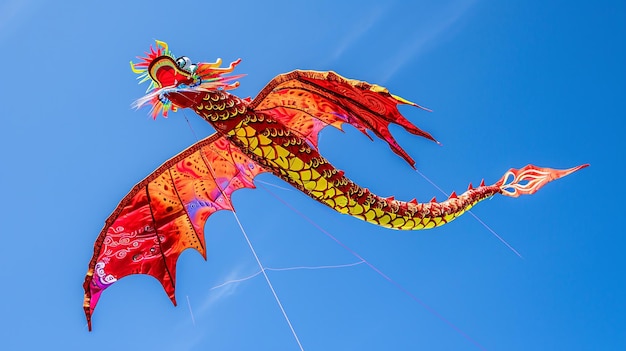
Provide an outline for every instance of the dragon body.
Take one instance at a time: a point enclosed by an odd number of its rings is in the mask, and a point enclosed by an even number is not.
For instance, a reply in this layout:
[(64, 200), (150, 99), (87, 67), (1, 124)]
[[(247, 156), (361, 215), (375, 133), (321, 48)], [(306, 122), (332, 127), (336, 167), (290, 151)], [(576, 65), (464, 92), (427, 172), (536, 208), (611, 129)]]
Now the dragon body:
[[(452, 197), (442, 202), (419, 203), (414, 200), (407, 202), (381, 197), (358, 185), (349, 179), (329, 162), (295, 130), (280, 122), (280, 117), (274, 118), (271, 114), (255, 111), (248, 102), (226, 92), (204, 92), (195, 97), (186, 96), (194, 101), (192, 109), (215, 127), (233, 145), (264, 169), (279, 177), (316, 200), (343, 214), (347, 214), (374, 224), (393, 229), (412, 230), (437, 227), (451, 221), (478, 202), (500, 192), (499, 185), (483, 186), (469, 189), (462, 195)], [(318, 72), (301, 71), (294, 73), (303, 77), (319, 75)]]
[(340, 127), (344, 123), (349, 123), (365, 134), (369, 131), (387, 142), (393, 151), (413, 166), (415, 162), (396, 142), (387, 128), (391, 123), (396, 124), (413, 134), (434, 140), (432, 136), (413, 125), (401, 115), (397, 108), (399, 104), (418, 105), (391, 94), (383, 87), (345, 78), (333, 72), (295, 71), (275, 77), (254, 100), (239, 98), (228, 91), (238, 86), (237, 75), (227, 76), (240, 61), (222, 69), (221, 62), (193, 64), (187, 57), (174, 58), (165, 43), (158, 42), (139, 63), (130, 65), (142, 81), (150, 82), (148, 93), (136, 102), (136, 106), (151, 105), (153, 117), (181, 108), (192, 109), (215, 128), (215, 134), (198, 142), (165, 163), (133, 188), (108, 218), (94, 246), (94, 252), (84, 284), (85, 292), (84, 307), (90, 330), (93, 311), (102, 292), (115, 281), (130, 274), (150, 274), (159, 280), (175, 304), (175, 264), (181, 252), (188, 248), (195, 248), (206, 258), (204, 226), (209, 216), (216, 211), (225, 209), (232, 210), (231, 195), (237, 189), (254, 187), (253, 178), (260, 173), (271, 172), (317, 201), (335, 210), (383, 227), (404, 230), (433, 228), (452, 221), (480, 201), (497, 194), (514, 197), (535, 192), (545, 184), (574, 172), (588, 165), (558, 170), (529, 165), (521, 169), (511, 169), (493, 185), (470, 186), (463, 194), (452, 193), (446, 201), (419, 203), (415, 200), (406, 202), (378, 196), (350, 180), (319, 153), (317, 146), (318, 132), (326, 126)]

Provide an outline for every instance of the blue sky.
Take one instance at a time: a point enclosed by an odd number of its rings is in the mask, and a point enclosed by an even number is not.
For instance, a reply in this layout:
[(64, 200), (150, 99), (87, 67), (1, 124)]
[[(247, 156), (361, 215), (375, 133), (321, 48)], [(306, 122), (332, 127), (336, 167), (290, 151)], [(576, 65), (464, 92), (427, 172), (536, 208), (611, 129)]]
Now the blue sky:
[[(296, 350), (300, 349), (262, 276), (212, 289), (229, 280), (249, 277), (259, 269), (231, 212), (215, 213), (206, 224), (208, 263), (193, 251), (184, 252), (178, 264), (177, 307), (173, 307), (156, 280), (139, 276), (121, 280), (103, 294), (94, 316), (94, 332), (87, 332), (82, 306), (82, 284), (96, 236), (106, 218), (130, 188), (168, 158), (214, 131), (189, 110), (153, 122), (146, 111), (129, 107), (146, 89), (137, 85), (128, 63), (158, 39), (168, 42), (173, 52), (200, 61), (244, 59), (237, 72), (246, 74), (236, 92), (239, 96), (255, 96), (273, 76), (295, 69), (333, 70), (345, 76), (383, 85), (396, 94), (433, 109), (432, 113), (405, 106), (401, 110), (410, 121), (433, 134), (443, 146), (391, 129), (400, 144), (415, 158), (419, 171), (447, 192), (464, 190), (469, 182), (494, 182), (509, 168), (531, 163), (560, 169), (590, 162), (591, 167), (548, 186), (535, 195), (517, 199), (498, 197), (480, 204), (472, 211), (524, 256), (518, 257), (469, 214), (439, 229), (415, 232), (389, 231), (331, 211), (268, 174), (256, 178), (262, 189), (238, 191), (234, 196), (237, 215), (264, 265), (273, 268), (317, 267), (355, 264), (361, 261), (292, 209), (296, 209), (389, 277), (392, 284), (365, 264), (330, 269), (275, 271), (268, 272), (304, 350), (626, 350), (626, 260), (623, 255), (625, 210), (620, 194), (624, 168), (626, 79), (626, 4), (622, 1), (497, 1), (481, 0), (411, 1), (291, 1), (167, 2), (163, 1), (51, 2), (31, 0), (6, 0), (0, 3), (0, 44), (3, 48), (1, 153), (4, 199), (1, 212), (0, 279), (0, 348), (7, 350), (51, 349), (132, 350)], [(443, 194), (376, 139), (373, 143), (350, 126), (344, 132), (324, 130), (319, 140), (322, 153), (353, 180), (380, 195), (424, 201)]]

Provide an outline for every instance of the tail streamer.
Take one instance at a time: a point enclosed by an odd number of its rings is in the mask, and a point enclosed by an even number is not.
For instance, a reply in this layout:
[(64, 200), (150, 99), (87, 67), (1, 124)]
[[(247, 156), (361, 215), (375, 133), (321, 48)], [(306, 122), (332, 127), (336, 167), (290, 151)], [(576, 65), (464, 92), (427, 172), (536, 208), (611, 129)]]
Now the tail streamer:
[(502, 196), (517, 197), (521, 195), (532, 195), (548, 183), (554, 180), (564, 177), (581, 169), (589, 166), (589, 164), (585, 164), (575, 167), (563, 170), (538, 167), (530, 164), (520, 169), (511, 169), (505, 173), (503, 177), (496, 183), (500, 188)]

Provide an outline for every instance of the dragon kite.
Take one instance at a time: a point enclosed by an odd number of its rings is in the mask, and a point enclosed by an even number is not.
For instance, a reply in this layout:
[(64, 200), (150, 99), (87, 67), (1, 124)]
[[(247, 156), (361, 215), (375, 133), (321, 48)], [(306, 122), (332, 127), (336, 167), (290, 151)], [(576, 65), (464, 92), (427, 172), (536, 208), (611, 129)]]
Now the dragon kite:
[(206, 260), (204, 226), (209, 216), (219, 210), (233, 210), (231, 196), (234, 191), (243, 188), (254, 188), (253, 180), (259, 173), (270, 172), (317, 201), (337, 211), (383, 227), (404, 230), (428, 229), (443, 225), (455, 219), (480, 201), (497, 194), (513, 197), (533, 193), (549, 182), (572, 173), (588, 165), (561, 170), (532, 166), (509, 170), (493, 185), (470, 186), (463, 194), (452, 193), (446, 201), (419, 203), (414, 199), (408, 202), (378, 196), (353, 182), (326, 160), (318, 151), (318, 135), (321, 129), (329, 125), (340, 129), (345, 122), (367, 135), (369, 130), (388, 143), (389, 147), (413, 167), (415, 162), (395, 141), (388, 128), (391, 123), (401, 126), (410, 133), (435, 141), (431, 135), (415, 126), (399, 113), (397, 106), (401, 104), (420, 106), (390, 93), (384, 87), (342, 77), (336, 73), (298, 70), (276, 76), (254, 99), (242, 99), (228, 92), (238, 86), (241, 75), (229, 75), (241, 60), (234, 61), (228, 67), (221, 67), (221, 60), (211, 63), (194, 63), (187, 57), (175, 57), (164, 42), (158, 41), (138, 63), (130, 63), (140, 82), (150, 83), (146, 95), (135, 102), (135, 107), (150, 105), (152, 118), (185, 108), (191, 109), (213, 126), (216, 132), (170, 159), (131, 189), (108, 218), (94, 245), (94, 251), (84, 283), (84, 307), (90, 331), (93, 311), (103, 291), (119, 279), (132, 274), (148, 274), (158, 279), (175, 305), (176, 262), (181, 252), (189, 248), (197, 249)]

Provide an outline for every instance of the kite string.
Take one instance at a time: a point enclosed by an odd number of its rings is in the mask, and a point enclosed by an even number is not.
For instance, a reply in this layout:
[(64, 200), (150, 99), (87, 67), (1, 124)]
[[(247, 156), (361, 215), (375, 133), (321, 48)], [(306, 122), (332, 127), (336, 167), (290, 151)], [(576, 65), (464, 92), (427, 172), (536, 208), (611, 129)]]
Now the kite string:
[(195, 131), (192, 126), (189, 119), (188, 119), (187, 115), (183, 113), (185, 119), (193, 135), (196, 140), (197, 143), (199, 140), (198, 136), (196, 135)]
[(260, 260), (255, 250), (250, 241), (248, 236), (235, 211), (232, 212), (244, 236), (249, 247), (253, 254), (260, 269), (283, 315), (298, 345), (301, 351), (304, 351), (303, 347), (295, 330), (272, 284), (267, 274), (265, 269)]
[(419, 304), (430, 313), (446, 324), (462, 336), (481, 350), (486, 351), (486, 350), (483, 346), (438, 312), (412, 293), (402, 285), (388, 276), (375, 266), (323, 228), (310, 218), (301, 212), (263, 185), (258, 185), (263, 189), (294, 212), (311, 224), (317, 229), (372, 269), (373, 271), (392, 284), (406, 295)]
[[(365, 263), (366, 262), (361, 261), (352, 263), (339, 265), (312, 266), (302, 266), (279, 268), (275, 268), (265, 267), (264, 270), (267, 271), (279, 271), (302, 270), (306, 270), (329, 269), (351, 267)], [(222, 283), (211, 288), (210, 290), (212, 290), (220, 288), (230, 284), (246, 281), (255, 277), (261, 274), (263, 272), (260, 270), (250, 275), (242, 278), (229, 280)]]
[[(301, 351), (304, 351), (303, 347), (295, 330), (268, 276), (249, 238), (232, 205), (231, 200), (219, 185), (219, 184), (216, 180), (216, 184), (224, 200), (229, 203), (233, 214), (244, 237), (260, 269), (282, 313), (298, 345)], [(209, 170), (215, 181), (216, 179), (215, 172), (210, 163), (204, 158), (204, 154), (200, 153), (208, 170)], [(188, 125), (197, 141), (199, 140), (187, 116), (183, 113)]]
[(210, 290), (214, 290), (235, 283), (237, 283), (249, 280), (261, 274), (263, 270), (260, 270), (250, 275), (242, 278), (229, 280), (217, 285), (209, 289)]
[(286, 191), (293, 191), (293, 188), (288, 188), (284, 187), (271, 183), (263, 181), (259, 179), (255, 179), (255, 183), (260, 183), (276, 188)]
[(195, 325), (195, 320), (192, 309), (189, 298), (188, 294), (186, 297), (190, 313), (193, 325), (195, 326), (196, 324)]
[[(503, 238), (499, 235), (489, 226), (470, 210), (466, 211), (485, 228), (495, 237), (508, 248), (520, 258), (523, 259), (524, 257)], [(425, 175), (417, 169), (415, 169), (415, 173), (416, 172), (428, 182), (438, 190), (446, 196), (449, 197), (449, 195), (440, 187)]]

